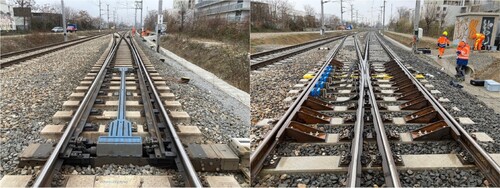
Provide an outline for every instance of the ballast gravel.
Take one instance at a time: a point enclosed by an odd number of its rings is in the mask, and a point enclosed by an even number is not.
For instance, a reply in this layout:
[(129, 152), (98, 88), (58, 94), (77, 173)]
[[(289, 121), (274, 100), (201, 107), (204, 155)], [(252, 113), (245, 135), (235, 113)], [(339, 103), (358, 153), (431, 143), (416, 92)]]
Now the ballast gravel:
[(53, 114), (62, 109), (62, 105), (78, 85), (80, 81), (90, 69), (107, 47), (111, 37), (107, 36), (80, 44), (5, 68), (0, 70), (1, 84), (0, 92), (1, 96), (0, 107), (1, 111), (0, 140), (2, 147), (0, 147), (0, 179), (5, 175), (29, 175), (37, 172), (39, 168), (30, 169), (21, 167), (16, 167), (19, 163), (18, 155), (31, 143), (44, 143), (53, 141), (40, 138), (39, 133), (44, 126), (51, 123)]

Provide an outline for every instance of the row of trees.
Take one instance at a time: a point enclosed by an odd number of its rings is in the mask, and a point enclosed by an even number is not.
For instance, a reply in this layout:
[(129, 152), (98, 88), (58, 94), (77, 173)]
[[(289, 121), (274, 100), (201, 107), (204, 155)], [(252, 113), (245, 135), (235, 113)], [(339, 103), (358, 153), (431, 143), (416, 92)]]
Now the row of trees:
[[(60, 4), (36, 4), (34, 0), (11, 0), (17, 7), (31, 8), (32, 12), (40, 12), (40, 14), (36, 14), (37, 16), (26, 17), (26, 22), (24, 28), (36, 31), (46, 31), (51, 29), (56, 26), (61, 26), (62, 24), (61, 8)], [(68, 23), (77, 24), (79, 30), (87, 30), (98, 29), (101, 23), (103, 28), (108, 25), (110, 27), (116, 24), (112, 22), (106, 24), (103, 19), (96, 17), (91, 16), (87, 11), (83, 10), (76, 10), (69, 7), (65, 7), (65, 16)]]
[[(320, 15), (319, 17), (311, 5), (304, 5), (304, 14), (300, 15), (294, 13), (293, 6), (289, 0), (268, 0), (267, 3), (255, 2), (251, 1), (251, 8), (252, 12), (251, 17), (252, 22), (251, 29), (253, 32), (264, 31), (302, 31), (308, 28), (319, 28), (321, 25)], [(326, 28), (336, 28), (341, 25), (341, 19), (334, 15), (325, 16), (324, 22)]]

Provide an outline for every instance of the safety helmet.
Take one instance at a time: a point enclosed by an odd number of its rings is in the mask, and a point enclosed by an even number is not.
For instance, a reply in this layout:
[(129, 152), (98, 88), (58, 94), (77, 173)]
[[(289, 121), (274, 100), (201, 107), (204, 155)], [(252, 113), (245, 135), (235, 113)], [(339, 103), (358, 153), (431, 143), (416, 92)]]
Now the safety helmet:
[(448, 32), (446, 31), (445, 30), (442, 34), (446, 36), (448, 35)]
[(461, 41), (460, 43), (459, 41), (458, 47), (465, 47), (466, 45), (467, 44), (463, 41)]

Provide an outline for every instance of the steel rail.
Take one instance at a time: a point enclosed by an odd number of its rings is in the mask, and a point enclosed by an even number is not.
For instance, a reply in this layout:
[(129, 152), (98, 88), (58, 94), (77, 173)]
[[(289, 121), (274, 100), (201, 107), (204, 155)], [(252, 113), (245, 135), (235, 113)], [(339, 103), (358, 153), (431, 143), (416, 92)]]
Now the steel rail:
[(365, 82), (366, 76), (363, 71), (364, 67), (364, 62), (357, 42), (358, 38), (355, 35), (354, 43), (358, 60), (359, 80), (358, 107), (356, 113), (356, 119), (354, 127), (354, 137), (352, 141), (351, 148), (351, 156), (352, 156), (347, 176), (348, 178), (347, 183), (347, 187), (359, 187), (361, 182), (361, 168), (362, 170), (361, 157), (363, 140), (364, 118), (364, 114), (365, 110), (364, 106), (365, 102)]
[(368, 89), (369, 100), (372, 106), (371, 110), (376, 134), (377, 144), (379, 150), (381, 154), (383, 171), (384, 171), (385, 186), (392, 187), (401, 187), (401, 183), (399, 178), (399, 174), (394, 160), (393, 155), (388, 137), (387, 137), (383, 122), (376, 99), (375, 93), (371, 82), (369, 68), (368, 69), (369, 55), (369, 43), (370, 37), (368, 36), (367, 43), (365, 47), (365, 52), (367, 59), (364, 60), (364, 64), (366, 65), (364, 74), (366, 75), (365, 79)]
[(294, 45), (292, 45), (280, 48), (269, 50), (252, 54), (250, 54), (250, 59), (253, 59), (265, 56), (276, 53), (288, 50), (299, 47), (318, 42), (334, 38), (336, 37), (334, 36), (330, 37), (329, 37), (312, 40), (302, 43)]
[[(57, 51), (72, 45), (78, 44), (92, 40), (106, 35), (107, 34), (103, 34), (103, 35), (94, 36), (89, 38), (84, 38), (83, 40), (75, 41), (68, 42), (63, 44), (59, 46), (55, 45), (54, 46), (50, 46), (49, 48), (51, 47), (58, 46), (54, 48), (49, 50), (43, 51), (26, 56), (10, 60), (7, 61), (0, 64), (0, 69), (3, 68), (22, 62), (39, 56), (51, 53), (55, 51)], [(25, 53), (27, 53), (27, 51), (22, 51)], [(44, 50), (42, 49), (37, 49), (40, 50)]]
[(36, 50), (40, 50), (46, 48), (52, 47), (65, 44), (71, 43), (83, 40), (88, 39), (91, 37), (96, 37), (94, 36), (87, 36), (89, 37), (80, 38), (64, 42), (60, 42), (46, 45), (38, 47), (36, 47), (24, 50), (17, 51), (6, 53), (0, 54), (0, 59), (6, 58), (21, 54), (31, 52)]
[[(203, 187), (203, 186), (193, 166), (192, 165), (181, 141), (177, 134), (174, 126), (168, 115), (168, 111), (164, 107), (163, 105), (158, 105), (165, 120), (167, 124), (168, 130), (172, 139), (175, 144), (174, 146), (176, 147), (177, 153), (182, 160), (181, 160), (183, 168), (186, 172), (186, 176), (189, 186), (196, 187)], [(154, 83), (152, 80), (150, 75), (140, 57), (138, 63), (139, 67), (143, 72), (149, 83)], [(151, 89), (156, 101), (160, 103), (162, 101), (155, 87), (152, 85)], [(132, 47), (132, 52), (139, 57), (141, 56), (131, 41), (130, 43)], [(130, 40), (134, 40), (131, 37)]]
[[(318, 73), (309, 84), (301, 93), (282, 117), (255, 150), (250, 156), (251, 168), (251, 177), (256, 177), (260, 172), (263, 167), (266, 158), (283, 138), (283, 133), (290, 123), (293, 117), (298, 111), (304, 102), (316, 83), (319, 79), (321, 74), (325, 69), (328, 64), (333, 60), (336, 55), (340, 50), (347, 36), (344, 36), (340, 43), (325, 62), (318, 72)], [(256, 181), (256, 178), (252, 179)]]
[(251, 70), (255, 70), (257, 69), (273, 63), (281, 60), (294, 55), (299, 54), (306, 51), (316, 47), (319, 46), (323, 45), (327, 43), (342, 39), (342, 38), (346, 36), (347, 35), (343, 35), (343, 36), (334, 37), (326, 39), (320, 41), (316, 44), (310, 46), (306, 48), (295, 50), (297, 51), (292, 51), (289, 53), (284, 54), (265, 60), (260, 62), (252, 63), (253, 62), (250, 63), (251, 69)]
[(103, 80), (106, 68), (112, 60), (118, 48), (119, 42), (113, 42), (115, 43), (105, 60), (100, 70), (95, 79), (92, 83), (89, 90), (85, 95), (80, 105), (68, 125), (61, 137), (55, 148), (47, 160), (40, 172), (33, 185), (33, 187), (42, 187), (47, 186), (51, 177), (52, 172), (57, 163), (59, 154), (68, 142), (76, 127), (77, 126), (89, 105), (89, 102), (94, 94), (99, 90), (100, 86), (100, 82)]
[(495, 186), (500, 186), (500, 167), (482, 147), (471, 137), (468, 133), (438, 101), (432, 95), (423, 85), (414, 78), (409, 70), (402, 64), (401, 60), (397, 54), (383, 41), (382, 41), (378, 35), (376, 35), (377, 40), (378, 40), (383, 48), (395, 61), (417, 87), (424, 95), (424, 96), (431, 104), (434, 108), (441, 116), (444, 120), (451, 128), (453, 132), (452, 137), (463, 147), (471, 154), (476, 164), (485, 177)]

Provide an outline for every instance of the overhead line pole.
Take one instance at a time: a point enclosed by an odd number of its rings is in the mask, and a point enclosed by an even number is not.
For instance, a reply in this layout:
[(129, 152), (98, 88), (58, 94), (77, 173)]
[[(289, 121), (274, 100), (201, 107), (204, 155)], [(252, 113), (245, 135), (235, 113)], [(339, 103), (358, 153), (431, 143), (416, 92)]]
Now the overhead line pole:
[(163, 21), (162, 6), (162, 0), (159, 0), (158, 12), (157, 29), (156, 27), (157, 33), (156, 31), (157, 37), (156, 41), (157, 47), (156, 45), (156, 50), (159, 54), (160, 43), (160, 39), (161, 31), (162, 28), (161, 25)]
[(419, 17), (420, 11), (420, 0), (416, 0), (415, 12), (414, 19), (414, 41), (412, 47), (415, 54), (417, 51), (418, 35), (418, 29), (419, 21), (420, 15)]
[(107, 4), (107, 29), (111, 28), (109, 26), (109, 4)]
[(352, 25), (354, 21), (353, 20), (354, 17), (352, 16), (354, 15), (353, 12), (353, 4), (350, 4), (351, 8), (351, 25)]
[(102, 20), (101, 4), (101, 0), (99, 0), (99, 32), (101, 32)]
[(384, 34), (385, 28), (385, 14), (386, 0), (384, 0), (383, 9), (383, 17), (382, 30), (382, 34)]
[(64, 4), (64, 0), (61, 0), (62, 12), (63, 23), (64, 39), (65, 43), (67, 40), (67, 31), (66, 20), (65, 11)]
[(340, 0), (341, 10), (341, 24), (344, 25), (343, 22), (344, 24), (343, 19), (343, 12), (344, 14), (343, 7), (343, 0)]
[(141, 0), (140, 3), (141, 3), (140, 10), (140, 20), (141, 34), (142, 32), (143, 30), (144, 32), (143, 21), (143, 17), (142, 19), (143, 13), (143, 0)]

